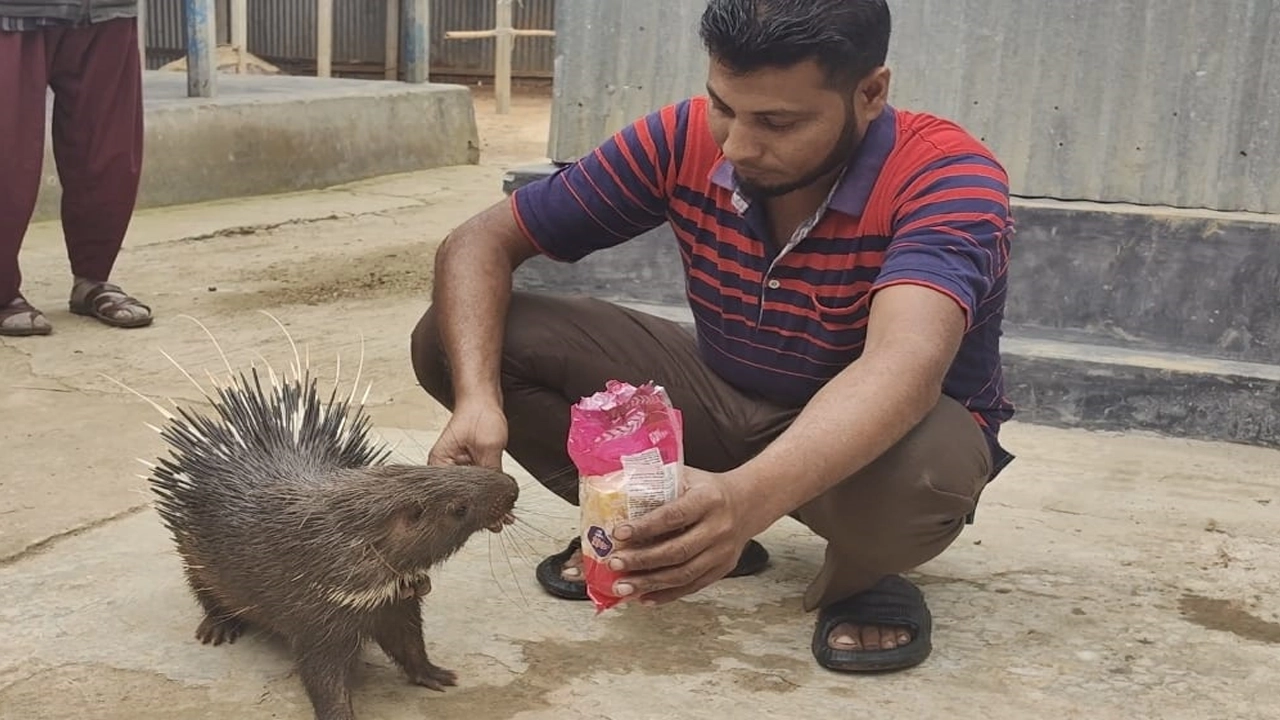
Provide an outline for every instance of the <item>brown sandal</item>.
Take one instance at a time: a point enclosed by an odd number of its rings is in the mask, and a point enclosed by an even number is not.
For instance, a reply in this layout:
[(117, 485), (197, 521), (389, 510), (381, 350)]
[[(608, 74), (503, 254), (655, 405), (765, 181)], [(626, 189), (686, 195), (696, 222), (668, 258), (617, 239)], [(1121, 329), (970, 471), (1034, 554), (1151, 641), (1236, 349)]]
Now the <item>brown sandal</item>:
[[(0, 306), (0, 336), (24, 336), (49, 335), (52, 331), (52, 327), (41, 311), (31, 305), (20, 295), (6, 305)], [(23, 315), (27, 315), (27, 323), (5, 324), (12, 319)]]
[[(151, 308), (125, 293), (118, 285), (106, 282), (100, 282), (93, 285), (79, 302), (75, 301), (74, 292), (68, 307), (73, 314), (92, 317), (110, 326), (122, 328), (133, 328), (146, 326), (152, 324)], [(120, 310), (130, 307), (142, 308), (147, 314), (130, 320), (128, 315), (123, 319), (116, 316)]]

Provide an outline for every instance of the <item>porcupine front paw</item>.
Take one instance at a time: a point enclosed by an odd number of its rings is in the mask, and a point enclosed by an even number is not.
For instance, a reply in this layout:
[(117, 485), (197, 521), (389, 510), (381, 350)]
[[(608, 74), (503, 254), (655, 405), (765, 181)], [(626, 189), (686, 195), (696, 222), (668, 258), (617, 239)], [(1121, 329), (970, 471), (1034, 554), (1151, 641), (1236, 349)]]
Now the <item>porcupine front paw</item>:
[(397, 602), (382, 609), (378, 617), (374, 635), (377, 642), (387, 655), (397, 664), (412, 683), (438, 691), (444, 691), (445, 686), (457, 685), (457, 676), (455, 672), (436, 665), (429, 660), (422, 634), (420, 599), (415, 596)]
[(218, 646), (224, 643), (233, 643), (243, 632), (246, 624), (238, 618), (207, 614), (196, 630), (196, 636), (202, 644)]
[(445, 686), (457, 686), (457, 674), (453, 671), (436, 665), (425, 659), (421, 661), (425, 664), (409, 674), (410, 680), (415, 684), (439, 691), (444, 691)]

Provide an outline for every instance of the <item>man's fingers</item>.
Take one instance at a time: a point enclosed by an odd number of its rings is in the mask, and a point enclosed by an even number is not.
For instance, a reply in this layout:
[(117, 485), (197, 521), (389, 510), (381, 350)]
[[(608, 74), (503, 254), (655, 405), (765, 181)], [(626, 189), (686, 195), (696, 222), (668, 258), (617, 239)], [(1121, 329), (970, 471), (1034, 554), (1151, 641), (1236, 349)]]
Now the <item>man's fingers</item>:
[(689, 493), (672, 502), (659, 506), (640, 517), (618, 527), (615, 531), (616, 536), (630, 544), (642, 544), (651, 543), (668, 534), (685, 529), (699, 520), (707, 513), (709, 507), (704, 497), (694, 493)]
[(662, 605), (696, 593), (709, 586), (719, 579), (716, 572), (712, 571), (705, 574), (687, 586), (677, 587), (652, 592), (641, 596), (640, 601), (645, 604)]
[(475, 453), (479, 465), (486, 467), (500, 470), (502, 465), (502, 460), (503, 448), (486, 448)]
[(628, 546), (618, 551), (611, 561), (619, 564), (614, 570), (632, 573), (663, 569), (688, 563), (707, 548), (709, 542), (694, 532), (687, 532), (655, 544), (632, 548)]
[[(706, 563), (694, 562), (632, 576), (625, 576), (615, 583), (615, 592), (626, 597), (641, 597), (665, 590), (688, 587), (708, 572)], [(626, 587), (630, 587), (629, 591), (623, 593)]]

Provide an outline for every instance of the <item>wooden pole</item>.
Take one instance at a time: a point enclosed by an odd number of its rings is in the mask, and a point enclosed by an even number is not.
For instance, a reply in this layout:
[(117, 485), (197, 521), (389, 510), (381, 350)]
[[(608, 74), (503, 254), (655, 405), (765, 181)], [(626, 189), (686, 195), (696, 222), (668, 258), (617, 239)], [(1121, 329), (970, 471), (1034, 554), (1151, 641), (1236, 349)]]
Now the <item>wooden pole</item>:
[(232, 0), (231, 7), (231, 44), (236, 55), (237, 65), (237, 73), (242, 75), (247, 73), (247, 27), (248, 23), (247, 12), (247, 0)]
[(512, 62), (514, 49), (512, 0), (496, 0), (494, 83), (498, 114), (506, 114), (510, 112)]
[(495, 28), (490, 30), (466, 31), (449, 31), (444, 34), (445, 39), (468, 40), (495, 38), (494, 81), (497, 114), (507, 114), (510, 110), (513, 50), (515, 37), (555, 37), (555, 31), (538, 29), (520, 30), (513, 28), (512, 0), (495, 0)]
[(317, 42), (317, 77), (331, 77), (332, 47), (333, 0), (317, 0), (317, 20), (316, 24)]
[(400, 15), (400, 5), (399, 0), (386, 0), (385, 51), (384, 76), (386, 80), (394, 80), (398, 79), (399, 57)]

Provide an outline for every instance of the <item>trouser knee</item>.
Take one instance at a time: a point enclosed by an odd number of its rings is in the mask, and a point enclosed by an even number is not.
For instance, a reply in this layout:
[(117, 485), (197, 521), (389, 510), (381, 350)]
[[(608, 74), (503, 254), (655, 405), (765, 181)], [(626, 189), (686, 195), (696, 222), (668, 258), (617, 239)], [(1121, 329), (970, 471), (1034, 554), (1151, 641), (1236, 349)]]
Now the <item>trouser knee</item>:
[(453, 409), (454, 403), (452, 381), (448, 366), (448, 361), (439, 332), (438, 313), (433, 303), (421, 317), (412, 332), (410, 347), (411, 361), (415, 375), (420, 386), (433, 398), (449, 409)]

